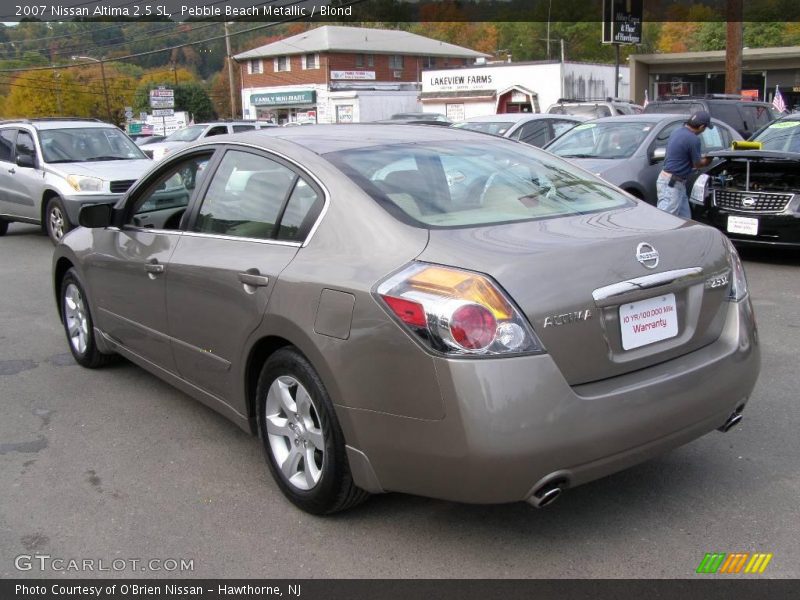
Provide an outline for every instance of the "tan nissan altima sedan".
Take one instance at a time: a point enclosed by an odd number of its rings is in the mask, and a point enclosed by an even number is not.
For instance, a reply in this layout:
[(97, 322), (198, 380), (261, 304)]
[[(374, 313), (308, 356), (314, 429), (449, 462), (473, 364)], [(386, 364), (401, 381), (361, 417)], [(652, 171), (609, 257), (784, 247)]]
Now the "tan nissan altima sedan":
[(661, 212), (561, 159), (521, 143), (458, 130), (420, 126), (332, 125), (277, 129), (215, 138), (171, 154), (140, 179), (115, 207), (93, 206), (81, 210), (81, 227), (64, 236), (54, 255), (53, 278), (58, 307), (74, 359), (92, 369), (120, 354), (260, 436), (272, 476), (288, 499), (304, 510), (321, 515), (349, 508), (373, 493), (396, 491), (464, 502), (549, 504), (564, 490), (627, 467), (717, 429), (726, 430), (738, 422), (758, 376), (760, 359), (755, 323), (743, 268), (735, 250), (720, 231)]

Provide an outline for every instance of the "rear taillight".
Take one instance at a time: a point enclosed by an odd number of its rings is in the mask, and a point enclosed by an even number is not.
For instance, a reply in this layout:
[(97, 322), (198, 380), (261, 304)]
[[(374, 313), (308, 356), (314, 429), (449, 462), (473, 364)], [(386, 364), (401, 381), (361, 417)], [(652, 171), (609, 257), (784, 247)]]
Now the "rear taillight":
[(454, 268), (422, 263), (414, 263), (379, 284), (375, 292), (393, 316), (407, 327), (414, 336), (432, 350), (450, 355), (473, 355), (487, 356), (542, 352), (541, 344), (528, 323), (501, 289), (485, 275)]
[(729, 262), (732, 272), (732, 277), (731, 288), (729, 296), (729, 300), (737, 302), (743, 299), (748, 293), (748, 286), (743, 265), (736, 249), (731, 241), (726, 236), (725, 240), (728, 248), (729, 256)]

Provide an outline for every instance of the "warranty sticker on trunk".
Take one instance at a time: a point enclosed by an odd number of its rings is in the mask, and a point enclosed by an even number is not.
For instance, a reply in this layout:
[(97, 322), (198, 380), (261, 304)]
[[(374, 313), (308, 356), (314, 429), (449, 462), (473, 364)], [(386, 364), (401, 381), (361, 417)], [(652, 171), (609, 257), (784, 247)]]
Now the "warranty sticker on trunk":
[(665, 295), (622, 305), (619, 309), (622, 345), (624, 350), (629, 350), (674, 337), (678, 335), (678, 320), (674, 293)]

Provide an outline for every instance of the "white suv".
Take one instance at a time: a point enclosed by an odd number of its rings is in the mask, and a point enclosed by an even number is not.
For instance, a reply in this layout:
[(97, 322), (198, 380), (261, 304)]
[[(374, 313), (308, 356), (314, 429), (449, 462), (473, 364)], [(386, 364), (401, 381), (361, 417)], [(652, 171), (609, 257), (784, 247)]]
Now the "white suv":
[(47, 118), (0, 122), (0, 236), (6, 233), (9, 222), (17, 221), (41, 225), (54, 243), (58, 242), (65, 233), (77, 225), (80, 208), (88, 204), (114, 204), (152, 163), (128, 136), (115, 126), (92, 119), (67, 119)]
[(240, 121), (220, 121), (190, 125), (167, 136), (163, 141), (147, 145), (143, 150), (147, 155), (155, 160), (159, 160), (170, 152), (207, 137), (232, 133), (236, 133), (269, 127), (277, 127), (274, 123), (263, 121), (244, 120)]

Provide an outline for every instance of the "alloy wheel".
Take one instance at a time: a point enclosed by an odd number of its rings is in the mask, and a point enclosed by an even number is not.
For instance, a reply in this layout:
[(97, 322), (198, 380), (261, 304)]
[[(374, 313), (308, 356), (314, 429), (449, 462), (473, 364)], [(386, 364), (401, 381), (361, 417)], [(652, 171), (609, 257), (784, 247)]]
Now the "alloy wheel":
[(64, 217), (60, 207), (54, 206), (50, 209), (49, 216), (49, 224), (52, 237), (56, 240), (60, 240), (64, 234)]
[(84, 301), (79, 288), (73, 283), (69, 283), (66, 288), (64, 294), (64, 309), (65, 321), (68, 333), (68, 337), (73, 348), (78, 354), (85, 354), (88, 345), (89, 333), (88, 320)]
[(286, 481), (297, 489), (306, 491), (312, 489), (321, 479), (323, 472), (325, 443), (318, 412), (310, 395), (302, 384), (292, 376), (282, 376), (275, 379), (269, 389), (266, 401), (265, 419), (270, 451), (275, 462)]

